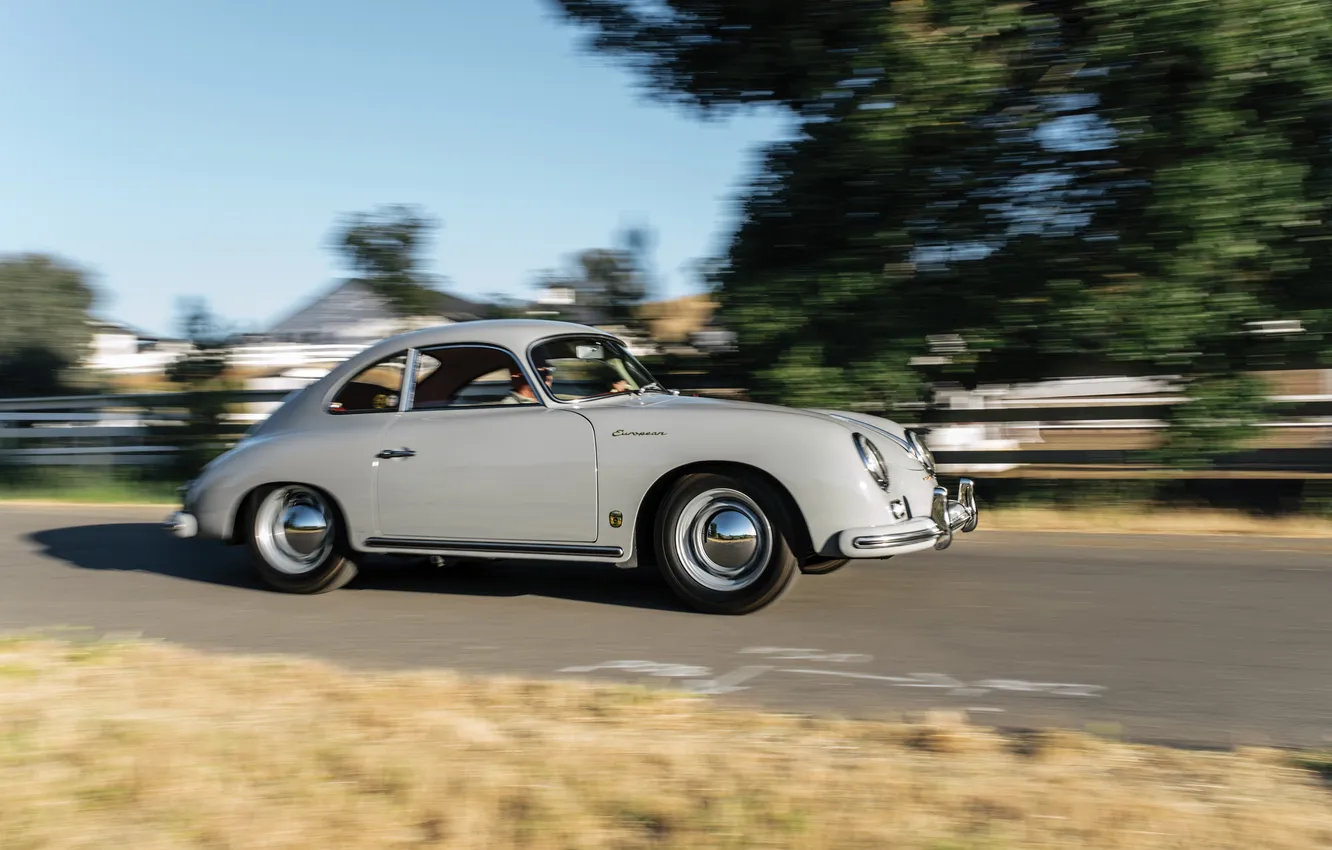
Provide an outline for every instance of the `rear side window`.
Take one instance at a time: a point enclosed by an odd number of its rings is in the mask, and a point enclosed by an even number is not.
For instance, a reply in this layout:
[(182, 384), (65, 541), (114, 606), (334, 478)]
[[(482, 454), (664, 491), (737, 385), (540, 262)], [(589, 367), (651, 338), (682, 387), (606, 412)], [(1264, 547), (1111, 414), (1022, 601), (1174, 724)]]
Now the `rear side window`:
[(506, 351), (481, 345), (457, 345), (419, 351), (411, 403), (411, 410), (457, 409), (482, 406), (540, 404), (513, 356)]
[(376, 363), (356, 375), (341, 388), (329, 408), (331, 413), (340, 414), (386, 412), (396, 412), (404, 384), (407, 355), (404, 351)]

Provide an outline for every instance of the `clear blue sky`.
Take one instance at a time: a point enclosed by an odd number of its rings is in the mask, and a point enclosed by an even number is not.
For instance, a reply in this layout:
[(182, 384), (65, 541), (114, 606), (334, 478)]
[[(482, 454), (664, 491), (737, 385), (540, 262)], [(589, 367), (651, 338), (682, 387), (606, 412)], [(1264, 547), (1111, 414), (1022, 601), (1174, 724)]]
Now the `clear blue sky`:
[(202, 296), (225, 318), (255, 329), (263, 326), (331, 285), (342, 272), (326, 241), (338, 216), (384, 203), (419, 203), (444, 224), (431, 248), (432, 267), (459, 295), (528, 294), (535, 273), (584, 248), (603, 246), (626, 220), (645, 220), (657, 233), (655, 260), (669, 296), (696, 290), (689, 263), (721, 249), (734, 215), (732, 199), (752, 170), (757, 146), (783, 132), (776, 116), (753, 116), (710, 125), (642, 97), (630, 73), (577, 50), (578, 31), (557, 22), (543, 0), (7, 0), (0, 7), (0, 253), (49, 250), (89, 269), (102, 298), (97, 312), (158, 332), (172, 332), (178, 297)]

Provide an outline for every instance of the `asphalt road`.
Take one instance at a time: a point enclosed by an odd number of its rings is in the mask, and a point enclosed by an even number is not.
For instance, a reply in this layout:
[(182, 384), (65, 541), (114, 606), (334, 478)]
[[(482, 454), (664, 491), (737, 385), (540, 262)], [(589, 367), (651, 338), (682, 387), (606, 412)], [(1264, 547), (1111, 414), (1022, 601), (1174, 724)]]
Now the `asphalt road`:
[(965, 710), (978, 722), (1004, 727), (1118, 728), (1129, 739), (1209, 746), (1253, 744), (1323, 746), (1332, 742), (1332, 541), (976, 532), (959, 538), (950, 550), (849, 567), (829, 576), (804, 576), (777, 606), (739, 619), (683, 611), (654, 574), (593, 565), (504, 563), (458, 572), (397, 564), (371, 565), (343, 591), (312, 597), (287, 596), (259, 588), (240, 549), (170, 538), (158, 528), (159, 509), (0, 507), (0, 630), (77, 626), (101, 632), (133, 632), (204, 648), (306, 654), (364, 667), (426, 667), (672, 684), (774, 709), (873, 717), (931, 708)]

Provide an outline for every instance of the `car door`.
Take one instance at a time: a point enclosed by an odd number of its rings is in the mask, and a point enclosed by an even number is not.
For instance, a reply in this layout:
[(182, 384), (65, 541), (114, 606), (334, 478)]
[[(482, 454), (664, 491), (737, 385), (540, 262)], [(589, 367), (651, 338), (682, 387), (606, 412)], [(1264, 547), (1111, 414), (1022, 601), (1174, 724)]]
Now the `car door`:
[(399, 414), (410, 350), (405, 348), (367, 365), (339, 386), (326, 411), (331, 420), (318, 422), (288, 448), (284, 460), (290, 467), (300, 470), (298, 481), (319, 486), (336, 498), (356, 542), (374, 534), (375, 527), (374, 498), (375, 456), (383, 442), (383, 435)]
[[(515, 402), (506, 373), (526, 376), (510, 353), (488, 346), (454, 345), (418, 353), (414, 385), (404, 410), (383, 433), (382, 458), (377, 459), (376, 494), (379, 536), (392, 539), (462, 540), (593, 543), (597, 535), (597, 483), (595, 437), (591, 424), (577, 412), (547, 408), (539, 401)], [(506, 376), (499, 384), (484, 379), (497, 373)]]

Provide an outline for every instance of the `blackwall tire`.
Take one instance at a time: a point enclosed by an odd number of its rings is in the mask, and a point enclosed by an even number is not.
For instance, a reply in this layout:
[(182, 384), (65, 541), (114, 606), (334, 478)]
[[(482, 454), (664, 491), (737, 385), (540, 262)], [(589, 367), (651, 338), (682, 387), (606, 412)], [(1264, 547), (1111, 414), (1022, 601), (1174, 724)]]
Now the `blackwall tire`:
[(800, 570), (802, 574), (811, 575), (826, 575), (835, 572), (848, 564), (851, 559), (835, 559), (824, 558), (812, 560), (801, 566)]
[(739, 473), (698, 473), (685, 476), (674, 485), (658, 511), (655, 535), (659, 569), (672, 590), (689, 606), (704, 613), (735, 615), (751, 613), (772, 604), (790, 589), (799, 573), (793, 522), (780, 494), (758, 476)]

